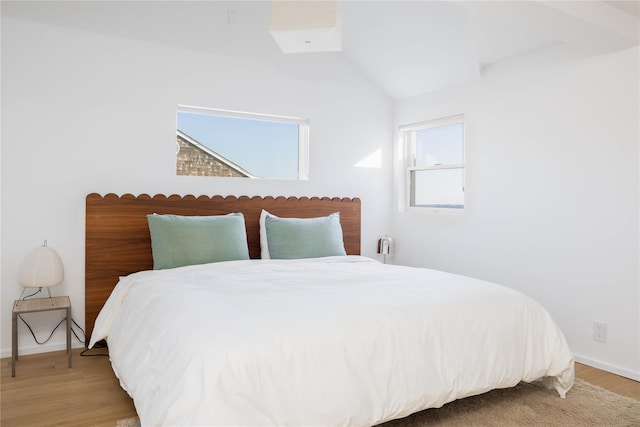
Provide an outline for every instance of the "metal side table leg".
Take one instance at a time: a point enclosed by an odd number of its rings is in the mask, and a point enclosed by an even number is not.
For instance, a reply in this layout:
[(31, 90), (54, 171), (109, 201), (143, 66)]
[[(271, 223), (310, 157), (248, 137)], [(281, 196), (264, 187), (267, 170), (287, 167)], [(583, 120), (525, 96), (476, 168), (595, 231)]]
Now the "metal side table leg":
[(66, 308), (66, 316), (67, 335), (66, 333), (67, 343), (68, 364), (68, 368), (72, 368), (72, 361), (71, 338), (71, 308), (70, 306)]
[(15, 370), (16, 362), (18, 358), (18, 347), (17, 324), (17, 313), (13, 312), (12, 315), (12, 358), (11, 362), (12, 366), (12, 377), (15, 377)]

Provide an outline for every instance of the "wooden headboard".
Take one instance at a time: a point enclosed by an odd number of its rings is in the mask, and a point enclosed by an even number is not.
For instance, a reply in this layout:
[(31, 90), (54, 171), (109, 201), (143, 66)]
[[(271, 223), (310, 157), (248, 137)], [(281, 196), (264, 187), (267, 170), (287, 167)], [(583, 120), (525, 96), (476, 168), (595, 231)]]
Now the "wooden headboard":
[(305, 218), (328, 215), (334, 212), (340, 212), (340, 219), (343, 231), (346, 252), (350, 255), (360, 255), (361, 202), (358, 198), (292, 197), (200, 196), (156, 195), (152, 197), (144, 194), (140, 196), (108, 194), (104, 196), (93, 193), (86, 196), (85, 263), (85, 324), (88, 344), (96, 317), (121, 276), (153, 268), (150, 236), (146, 215), (154, 213), (185, 215), (220, 215), (236, 212), (243, 212), (245, 219), (250, 258), (260, 258), (259, 219), (262, 208), (280, 217), (294, 217)]

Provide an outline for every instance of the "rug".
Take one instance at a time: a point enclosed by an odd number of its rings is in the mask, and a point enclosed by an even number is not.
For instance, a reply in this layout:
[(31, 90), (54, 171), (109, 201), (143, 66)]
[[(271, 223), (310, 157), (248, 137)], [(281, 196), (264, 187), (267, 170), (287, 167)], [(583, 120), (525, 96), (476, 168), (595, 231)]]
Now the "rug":
[[(522, 383), (513, 388), (494, 390), (484, 394), (455, 401), (436, 409), (428, 409), (404, 418), (383, 423), (379, 427), (424, 427), (428, 426), (457, 427), (588, 427), (640, 427), (640, 402), (611, 392), (580, 380), (576, 380), (574, 387), (570, 390), (565, 399), (561, 399), (555, 391), (548, 390), (536, 383)], [(119, 420), (115, 427), (140, 427), (138, 418)]]

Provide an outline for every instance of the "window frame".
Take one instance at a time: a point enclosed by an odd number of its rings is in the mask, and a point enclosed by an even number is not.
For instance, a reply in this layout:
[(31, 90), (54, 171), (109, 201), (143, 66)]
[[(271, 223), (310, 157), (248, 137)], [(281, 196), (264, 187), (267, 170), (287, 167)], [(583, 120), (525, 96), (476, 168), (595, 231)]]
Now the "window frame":
[[(465, 195), (466, 187), (466, 128), (464, 118), (464, 113), (450, 116), (404, 125), (399, 126), (400, 140), (403, 146), (404, 154), (404, 165), (405, 172), (404, 189), (403, 193), (405, 198), (402, 204), (403, 209), (408, 212), (441, 213), (463, 214), (466, 208), (466, 199)], [(452, 169), (460, 169), (462, 172), (462, 181), (463, 203), (461, 208), (442, 207), (430, 206), (413, 206), (415, 198), (415, 173), (421, 171), (451, 170)], [(452, 163), (423, 166), (416, 166), (416, 132), (421, 130), (430, 129), (451, 125), (454, 124), (463, 124), (462, 145), (462, 163)]]
[[(265, 180), (273, 180), (304, 181), (309, 180), (309, 157), (310, 121), (306, 118), (291, 117), (248, 112), (182, 105), (178, 105), (176, 116), (180, 113), (187, 113), (235, 118), (280, 123), (293, 124), (298, 125), (298, 175), (296, 179), (279, 178), (267, 177), (258, 179)], [(176, 121), (176, 128), (178, 131), (178, 124)]]

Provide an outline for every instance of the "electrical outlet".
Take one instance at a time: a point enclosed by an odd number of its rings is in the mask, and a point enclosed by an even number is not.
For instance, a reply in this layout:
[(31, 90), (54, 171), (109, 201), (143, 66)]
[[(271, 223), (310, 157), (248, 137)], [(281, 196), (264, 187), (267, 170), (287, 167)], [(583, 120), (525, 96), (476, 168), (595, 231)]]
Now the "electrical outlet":
[(607, 327), (606, 323), (594, 321), (593, 326), (593, 337), (594, 341), (607, 342)]

